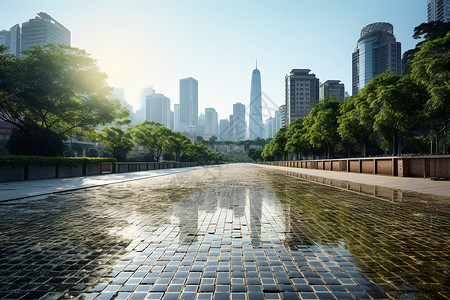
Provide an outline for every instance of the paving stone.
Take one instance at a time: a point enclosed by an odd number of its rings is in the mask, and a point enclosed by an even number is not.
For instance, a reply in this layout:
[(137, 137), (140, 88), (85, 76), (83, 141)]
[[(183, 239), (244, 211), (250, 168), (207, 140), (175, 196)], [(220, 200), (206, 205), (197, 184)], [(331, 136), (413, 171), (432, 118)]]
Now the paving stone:
[(230, 165), (82, 190), (14, 201), (0, 204), (0, 299), (55, 299), (81, 296), (86, 299), (331, 299), (440, 298), (450, 294), (446, 272), (450, 268), (449, 245), (450, 202), (448, 198), (418, 195), (403, 195), (395, 201), (388, 201), (312, 183), (284, 173), (248, 165)]

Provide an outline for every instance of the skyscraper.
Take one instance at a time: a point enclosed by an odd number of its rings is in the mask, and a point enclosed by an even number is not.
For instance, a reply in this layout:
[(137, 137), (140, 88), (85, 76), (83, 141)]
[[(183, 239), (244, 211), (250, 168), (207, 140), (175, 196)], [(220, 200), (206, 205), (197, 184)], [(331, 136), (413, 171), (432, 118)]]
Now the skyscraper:
[(43, 12), (39, 12), (35, 18), (23, 23), (22, 24), (21, 50), (28, 50), (32, 49), (36, 45), (44, 45), (50, 43), (57, 45), (60, 44), (70, 46), (70, 39), (71, 35), (69, 30), (59, 23), (49, 15)]
[(387, 70), (390, 71), (396, 75), (401, 76), (401, 43), (397, 42), (393, 33), (393, 24), (382, 22), (366, 25), (361, 31), (360, 38), (357, 43), (355, 50), (352, 55), (352, 94), (355, 95), (368, 84), (370, 80)]
[(180, 105), (178, 104), (174, 104), (174, 130), (176, 131), (180, 131)]
[(319, 96), (320, 100), (324, 100), (326, 97), (335, 96), (337, 100), (344, 101), (345, 101), (345, 88), (343, 83), (340, 83), (340, 80), (328, 80), (319, 86)]
[(286, 105), (281, 105), (279, 108), (279, 116), (280, 128), (285, 128), (286, 126)]
[(205, 136), (217, 136), (218, 134), (218, 115), (215, 109), (213, 108), (205, 108)]
[(449, 22), (450, 18), (450, 0), (428, 0), (427, 3), (427, 18), (428, 22), (436, 21)]
[(6, 54), (12, 54), (18, 56), (19, 56), (20, 50), (20, 25), (16, 24), (8, 30), (4, 30), (0, 31), (0, 45), (6, 46), (7, 48)]
[(180, 125), (182, 130), (191, 131), (193, 128), (194, 132), (198, 124), (198, 82), (196, 79), (189, 77), (180, 80)]
[(170, 127), (170, 99), (162, 94), (157, 94), (151, 95), (146, 97), (146, 120), (151, 121), (162, 123), (165, 127)]
[(139, 103), (140, 105), (136, 112), (135, 116), (136, 118), (136, 122), (139, 123), (143, 122), (146, 120), (147, 112), (147, 107), (146, 109), (147, 103), (147, 97), (151, 96), (155, 94), (155, 91), (152, 86), (148, 86), (140, 90), (140, 98)]
[(233, 104), (233, 115), (230, 116), (230, 140), (237, 141), (245, 140), (246, 134), (246, 130), (245, 109), (245, 105), (241, 103), (237, 103)]
[(263, 136), (262, 111), (261, 86), (261, 76), (259, 71), (256, 66), (252, 73), (251, 85), (250, 100), (250, 105), (249, 128), (249, 139), (252, 140)]
[(319, 79), (308, 69), (293, 69), (285, 78), (285, 99), (286, 111), (285, 126), (289, 127), (290, 123), (294, 121), (298, 118), (305, 118), (309, 113), (314, 104), (319, 101)]
[(219, 139), (223, 141), (227, 141), (230, 140), (229, 131), (230, 123), (228, 119), (221, 119), (219, 125)]

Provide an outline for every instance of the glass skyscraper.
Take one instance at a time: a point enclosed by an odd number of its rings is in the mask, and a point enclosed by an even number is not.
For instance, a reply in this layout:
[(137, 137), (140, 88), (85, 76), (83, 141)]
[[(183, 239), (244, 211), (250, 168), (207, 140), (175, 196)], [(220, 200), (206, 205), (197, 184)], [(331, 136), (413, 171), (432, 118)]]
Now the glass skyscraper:
[(195, 131), (198, 124), (198, 82), (196, 79), (189, 77), (180, 80), (180, 124), (181, 130), (186, 131), (191, 131), (192, 129)]
[(387, 70), (401, 77), (401, 43), (396, 41), (393, 31), (393, 25), (389, 23), (381, 22), (366, 25), (361, 31), (360, 38), (358, 41), (356, 48), (352, 55), (352, 91), (353, 95), (358, 94), (360, 90), (364, 88), (370, 80)]
[(252, 140), (256, 139), (258, 137), (263, 137), (262, 111), (261, 86), (261, 76), (259, 71), (256, 66), (252, 73), (251, 87), (250, 102), (249, 130), (249, 139)]

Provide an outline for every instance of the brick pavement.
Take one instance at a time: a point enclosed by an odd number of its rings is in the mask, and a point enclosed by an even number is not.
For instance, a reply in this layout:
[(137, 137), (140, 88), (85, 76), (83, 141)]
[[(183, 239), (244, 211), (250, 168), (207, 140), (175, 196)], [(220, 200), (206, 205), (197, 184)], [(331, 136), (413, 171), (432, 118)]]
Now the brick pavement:
[(234, 165), (207, 169), (83, 190), (8, 202), (0, 206), (0, 299), (51, 299), (74, 297), (86, 299), (334, 299), (450, 297), (446, 273), (449, 268), (449, 212), (448, 199), (437, 197), (404, 198), (395, 203), (311, 183), (280, 173), (250, 165)]

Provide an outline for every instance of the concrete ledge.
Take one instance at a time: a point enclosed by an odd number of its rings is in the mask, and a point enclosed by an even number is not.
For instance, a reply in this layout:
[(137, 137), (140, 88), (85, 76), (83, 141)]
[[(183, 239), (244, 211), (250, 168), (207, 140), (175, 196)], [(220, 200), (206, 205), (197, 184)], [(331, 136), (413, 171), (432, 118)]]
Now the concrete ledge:
[(0, 166), (0, 181), (17, 181), (24, 180), (25, 178), (25, 170), (24, 166)]
[(77, 177), (83, 175), (83, 169), (82, 165), (77, 165), (79, 166), (57, 166), (57, 178)]
[(31, 165), (23, 167), (26, 171), (26, 175), (25, 179), (33, 180), (42, 179), (46, 179), (55, 178), (57, 170), (55, 165)]

